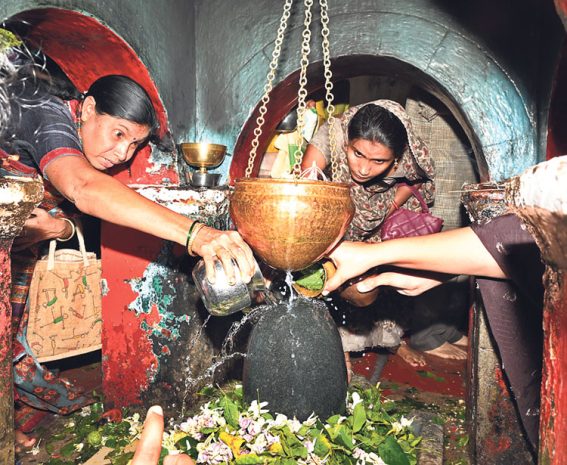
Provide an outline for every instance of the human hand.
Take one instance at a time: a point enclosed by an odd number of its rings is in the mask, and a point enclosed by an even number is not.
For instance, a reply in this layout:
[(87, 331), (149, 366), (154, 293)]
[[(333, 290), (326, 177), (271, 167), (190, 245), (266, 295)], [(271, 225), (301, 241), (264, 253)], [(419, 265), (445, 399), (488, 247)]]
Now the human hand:
[(35, 208), (32, 212), (30, 217), (26, 221), (20, 235), (15, 239), (12, 250), (17, 251), (25, 249), (36, 243), (46, 240), (58, 238), (67, 238), (72, 232), (69, 223), (61, 218), (54, 217), (45, 210), (40, 208)]
[[(152, 406), (148, 411), (139, 443), (138, 443), (131, 465), (157, 465), (159, 460), (162, 447), (162, 441), (164, 425), (163, 412), (161, 406)], [(184, 453), (179, 455), (169, 455), (164, 458), (163, 465), (194, 465), (194, 461)]]
[(327, 280), (322, 294), (326, 295), (335, 290), (345, 282), (364, 273), (374, 266), (372, 259), (373, 254), (370, 250), (376, 244), (367, 244), (360, 242), (341, 242), (328, 257), (334, 262), (337, 269), (334, 275)]
[(408, 270), (400, 272), (389, 271), (367, 277), (356, 284), (357, 291), (364, 293), (373, 291), (380, 286), (389, 286), (395, 289), (398, 293), (408, 296), (417, 296), (443, 283), (453, 276), (437, 273), (415, 272)]
[(229, 283), (233, 284), (236, 283), (235, 267), (232, 260), (236, 261), (243, 282), (248, 284), (254, 274), (256, 263), (251, 249), (244, 241), (238, 232), (234, 231), (222, 231), (205, 226), (199, 230), (191, 247), (191, 251), (201, 256), (205, 262), (207, 279), (213, 284), (215, 277), (214, 265), (216, 260), (220, 260), (222, 264)]

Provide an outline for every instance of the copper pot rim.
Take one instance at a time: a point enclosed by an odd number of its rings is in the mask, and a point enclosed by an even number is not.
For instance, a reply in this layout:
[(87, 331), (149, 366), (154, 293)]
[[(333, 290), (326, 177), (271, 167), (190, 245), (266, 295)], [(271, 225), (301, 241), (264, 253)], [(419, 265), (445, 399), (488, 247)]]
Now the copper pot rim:
[(251, 182), (263, 184), (278, 184), (282, 185), (287, 184), (294, 184), (308, 186), (320, 186), (324, 185), (328, 187), (349, 188), (352, 186), (352, 183), (348, 183), (340, 182), (319, 180), (297, 179), (289, 179), (267, 178), (253, 178), (243, 177), (235, 180), (233, 184), (242, 183), (251, 183)]

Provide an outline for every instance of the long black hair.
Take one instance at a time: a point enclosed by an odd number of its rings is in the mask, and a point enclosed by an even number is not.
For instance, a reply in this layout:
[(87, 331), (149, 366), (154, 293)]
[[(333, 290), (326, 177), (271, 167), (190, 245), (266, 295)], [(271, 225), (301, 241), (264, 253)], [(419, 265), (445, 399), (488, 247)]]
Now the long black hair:
[(85, 97), (92, 96), (96, 103), (95, 110), (100, 114), (105, 114), (114, 117), (131, 121), (150, 128), (150, 135), (154, 135), (158, 129), (159, 125), (154, 107), (149, 96), (146, 92), (140, 85), (130, 78), (122, 75), (108, 75), (97, 79), (89, 88)]
[(395, 158), (401, 157), (407, 144), (408, 139), (405, 127), (398, 117), (383, 107), (373, 104), (367, 104), (358, 110), (351, 120), (348, 126), (348, 137), (350, 142), (358, 139), (362, 139), (380, 143), (391, 149), (394, 153)]

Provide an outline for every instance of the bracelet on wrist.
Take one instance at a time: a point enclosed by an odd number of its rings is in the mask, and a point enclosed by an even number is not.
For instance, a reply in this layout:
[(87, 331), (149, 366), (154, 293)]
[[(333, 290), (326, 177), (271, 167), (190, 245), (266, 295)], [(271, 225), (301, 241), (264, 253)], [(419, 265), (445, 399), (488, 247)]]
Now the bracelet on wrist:
[(73, 238), (76, 232), (76, 228), (74, 222), (71, 220), (67, 218), (59, 218), (70, 224), (71, 228), (71, 234), (66, 238), (56, 238), (56, 240), (60, 242), (64, 242), (68, 241)]
[(198, 221), (193, 221), (193, 222), (190, 227), (187, 234), (186, 244), (186, 248), (188, 248), (194, 230), (197, 225), (201, 223)]
[(192, 249), (195, 239), (197, 236), (200, 230), (205, 227), (205, 225), (201, 223), (195, 222), (199, 224), (191, 228), (187, 244), (187, 250), (190, 256), (196, 256)]

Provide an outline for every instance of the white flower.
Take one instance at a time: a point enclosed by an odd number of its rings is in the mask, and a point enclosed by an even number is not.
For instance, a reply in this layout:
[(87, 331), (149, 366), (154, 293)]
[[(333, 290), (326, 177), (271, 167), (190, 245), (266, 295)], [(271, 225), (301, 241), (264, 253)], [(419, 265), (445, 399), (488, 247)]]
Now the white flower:
[(230, 462), (233, 456), (230, 447), (222, 442), (213, 442), (205, 446), (205, 443), (201, 443), (196, 447), (199, 452), (197, 460), (198, 463), (204, 463), (212, 465), (222, 464)]
[(75, 426), (75, 422), (73, 421), (69, 421), (66, 426), (70, 428), (76, 427)]
[(375, 465), (387, 465), (375, 452), (368, 453), (363, 450), (359, 448), (355, 448), (352, 453), (353, 457), (357, 459), (356, 465), (364, 465), (368, 464)]
[(391, 428), (389, 432), (392, 432), (397, 435), (398, 434), (402, 431), (403, 427), (401, 423), (397, 421), (395, 421), (391, 423)]
[(85, 406), (87, 407), (83, 407), (79, 412), (80, 416), (82, 417), (86, 417), (90, 415), (91, 411), (91, 407), (89, 406)]
[(293, 420), (288, 420), (288, 425), (290, 429), (293, 433), (297, 433), (300, 429), (302, 425), (295, 417)]
[(78, 443), (80, 444), (75, 444), (75, 446), (74, 447), (77, 452), (81, 452), (84, 446), (84, 443)]
[(286, 415), (282, 414), (277, 414), (275, 420), (271, 421), (270, 423), (270, 427), (274, 427), (276, 428), (285, 426), (288, 422), (288, 419)]
[(263, 417), (258, 418), (258, 420), (254, 421), (253, 421), (248, 425), (247, 432), (252, 435), (255, 436), (261, 433), (266, 421)]
[(413, 417), (412, 419), (408, 419), (403, 416), (402, 415), (399, 422), (397, 421), (392, 422), (390, 432), (392, 432), (397, 435), (398, 434), (405, 428), (409, 427), (413, 422)]
[(304, 445), (306, 448), (308, 453), (312, 453), (314, 450), (316, 439), (314, 441), (310, 441), (308, 440), (304, 441)]
[(34, 456), (38, 455), (40, 452), (40, 448), (41, 438), (27, 453), (31, 454)]
[(302, 424), (308, 427), (310, 427), (314, 425), (317, 421), (318, 420), (318, 416), (313, 413), (303, 422), (304, 423)]
[(164, 432), (163, 435), (162, 443), (163, 447), (167, 449), (170, 453), (177, 450), (176, 447), (174, 437), (175, 439), (175, 435), (172, 431), (172, 433)]
[(351, 401), (348, 405), (349, 411), (352, 412), (357, 404), (361, 403), (362, 401), (362, 399), (359, 394), (356, 391), (352, 393), (351, 397)]
[(310, 453), (306, 459), (299, 459), (297, 463), (299, 464), (297, 465), (324, 465), (327, 461), (327, 457), (323, 458), (317, 457), (319, 456)]
[(264, 413), (266, 413), (270, 410), (262, 408), (269, 404), (267, 403), (269, 402), (262, 402), (258, 403), (255, 399), (251, 404), (248, 410), (252, 415), (253, 418), (257, 418), (261, 416)]
[(376, 465), (387, 465), (378, 455), (373, 452), (372, 452), (368, 454), (368, 459), (371, 464)]
[(250, 447), (251, 452), (258, 454), (260, 454), (265, 451), (268, 445), (268, 442), (264, 434), (259, 434), (256, 438), (254, 442)]

